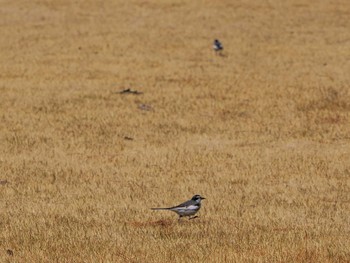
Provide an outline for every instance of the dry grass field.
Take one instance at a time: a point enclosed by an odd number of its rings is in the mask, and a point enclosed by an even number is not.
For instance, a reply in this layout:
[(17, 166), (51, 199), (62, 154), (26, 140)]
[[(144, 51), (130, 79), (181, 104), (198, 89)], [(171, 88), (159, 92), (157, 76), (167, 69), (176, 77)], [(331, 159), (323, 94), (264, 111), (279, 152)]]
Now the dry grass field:
[[(0, 262), (269, 262), (350, 262), (350, 2), (346, 0), (265, 0), (113, 0), (97, 1), (1, 0), (0, 25)], [(175, 205), (190, 198), (196, 193), (206, 197), (197, 219), (178, 222), (177, 214), (167, 211), (150, 211), (151, 207)], [(225, 49), (222, 56), (214, 54), (211, 46), (215, 38), (221, 39)], [(117, 93), (128, 88), (144, 93), (139, 95)]]

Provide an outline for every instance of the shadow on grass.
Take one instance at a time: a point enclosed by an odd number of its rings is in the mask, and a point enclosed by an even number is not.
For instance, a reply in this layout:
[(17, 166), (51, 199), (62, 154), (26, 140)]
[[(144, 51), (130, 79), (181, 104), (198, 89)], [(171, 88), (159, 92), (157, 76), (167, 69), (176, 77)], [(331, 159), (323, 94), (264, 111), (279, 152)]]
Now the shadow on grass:
[(162, 219), (160, 220), (155, 221), (141, 222), (135, 221), (130, 223), (132, 226), (137, 227), (158, 227), (156, 226), (163, 227), (169, 227), (173, 225), (175, 221)]

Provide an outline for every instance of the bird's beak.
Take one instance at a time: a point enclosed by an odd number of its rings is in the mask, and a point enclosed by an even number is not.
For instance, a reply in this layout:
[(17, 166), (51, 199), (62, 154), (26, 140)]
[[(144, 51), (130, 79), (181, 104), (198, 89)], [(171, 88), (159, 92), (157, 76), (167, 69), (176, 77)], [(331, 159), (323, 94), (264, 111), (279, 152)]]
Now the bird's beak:
[(201, 199), (205, 199), (207, 198), (201, 197)]

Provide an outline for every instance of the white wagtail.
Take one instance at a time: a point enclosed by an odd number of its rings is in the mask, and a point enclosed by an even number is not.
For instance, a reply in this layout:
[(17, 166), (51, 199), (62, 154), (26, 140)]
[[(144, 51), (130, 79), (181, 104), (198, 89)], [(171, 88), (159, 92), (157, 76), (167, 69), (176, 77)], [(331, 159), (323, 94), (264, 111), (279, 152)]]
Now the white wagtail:
[(219, 51), (220, 53), (223, 49), (223, 46), (221, 42), (219, 40), (215, 39), (214, 42), (213, 47), (214, 51), (218, 54), (220, 54)]
[(191, 219), (197, 218), (197, 216), (193, 217), (190, 217), (197, 213), (201, 207), (201, 200), (205, 199), (206, 198), (199, 196), (201, 195), (194, 195), (191, 200), (189, 200), (176, 206), (167, 208), (150, 208), (153, 210), (169, 210), (174, 212), (178, 214), (179, 216), (179, 220), (183, 217), (188, 216), (190, 220)]

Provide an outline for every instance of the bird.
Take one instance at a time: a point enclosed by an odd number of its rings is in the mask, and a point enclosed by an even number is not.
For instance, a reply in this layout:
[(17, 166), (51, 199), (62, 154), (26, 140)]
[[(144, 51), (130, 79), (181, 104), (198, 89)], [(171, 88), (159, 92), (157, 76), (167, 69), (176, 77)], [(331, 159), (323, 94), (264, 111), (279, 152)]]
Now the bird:
[(217, 39), (214, 40), (213, 48), (216, 53), (219, 54), (219, 52), (223, 50), (223, 46), (221, 42)]
[(153, 210), (169, 210), (174, 212), (178, 214), (179, 216), (179, 220), (183, 217), (188, 216), (190, 220), (191, 219), (197, 218), (199, 216), (194, 216), (199, 210), (201, 207), (201, 200), (205, 199), (205, 198), (197, 194), (196, 194), (189, 200), (176, 206), (165, 208), (150, 208)]

